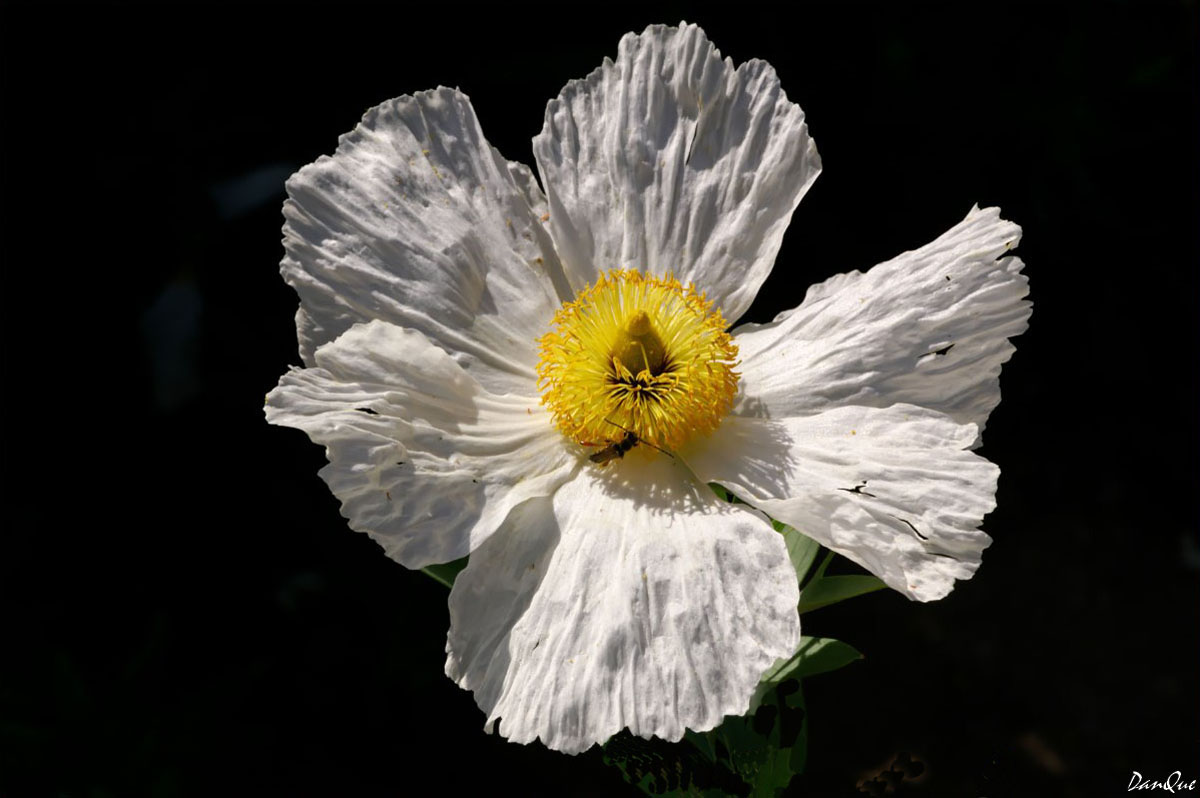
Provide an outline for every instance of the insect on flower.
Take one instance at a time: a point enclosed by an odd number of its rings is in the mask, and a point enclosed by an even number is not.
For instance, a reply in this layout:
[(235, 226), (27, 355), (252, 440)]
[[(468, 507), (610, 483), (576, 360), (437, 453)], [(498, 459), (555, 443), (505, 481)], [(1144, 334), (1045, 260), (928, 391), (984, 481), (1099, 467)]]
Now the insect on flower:
[(622, 439), (606, 446), (602, 449), (590, 455), (588, 459), (592, 462), (602, 465), (615, 459), (623, 458), (625, 454), (638, 444), (639, 439), (636, 433), (628, 432)]
[[(626, 433), (621, 439), (608, 444), (598, 451), (591, 454), (588, 459), (594, 463), (602, 465), (616, 459), (621, 459), (641, 441), (637, 434), (630, 430), (621, 427)], [(653, 444), (647, 444), (667, 455), (672, 456), (669, 452), (659, 447), (654, 447)], [(609, 422), (619, 427), (615, 422)]]
[[(791, 214), (822, 168), (801, 109), (787, 98), (771, 65), (756, 60), (734, 67), (695, 25), (657, 26), (621, 39), (617, 56), (552, 99), (533, 149), (541, 181), (487, 143), (467, 96), (446, 87), (384, 102), (341, 139), (336, 153), (304, 168), (288, 181), (281, 273), (301, 297), (296, 322), (303, 367), (290, 369), (267, 398), (267, 421), (303, 430), (326, 449), (329, 463), (321, 472), (352, 528), (373, 536), (390, 556), (411, 569), (471, 556), (450, 590), (446, 670), (509, 740), (580, 752), (622, 730), (673, 740), (745, 712), (761, 676), (800, 643), (797, 577), (773, 517), (860, 564), (911, 599), (933, 601), (973, 574), (990, 539), (978, 527), (993, 506), (998, 468), (972, 451), (999, 396), (998, 375), (1030, 313), (1021, 261), (1010, 254), (1021, 232), (994, 209), (975, 209), (937, 240), (864, 272), (844, 274), (812, 287), (799, 305), (769, 323), (736, 325), (770, 272)], [(710, 484), (725, 485), (741, 502), (720, 501)]]

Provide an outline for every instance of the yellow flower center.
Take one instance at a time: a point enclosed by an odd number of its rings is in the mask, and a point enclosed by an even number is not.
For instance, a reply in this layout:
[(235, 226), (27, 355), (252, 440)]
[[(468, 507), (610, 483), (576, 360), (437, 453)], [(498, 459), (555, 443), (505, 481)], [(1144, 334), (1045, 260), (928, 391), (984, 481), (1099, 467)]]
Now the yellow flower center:
[(563, 433), (584, 446), (624, 445), (613, 457), (622, 455), (636, 440), (667, 450), (676, 449), (694, 434), (714, 431), (730, 408), (739, 378), (735, 370), (737, 352), (720, 311), (691, 285), (685, 289), (676, 279), (642, 275), (639, 271), (612, 270), (555, 313), (552, 330), (540, 338), (541, 358), (537, 368), (542, 398)]

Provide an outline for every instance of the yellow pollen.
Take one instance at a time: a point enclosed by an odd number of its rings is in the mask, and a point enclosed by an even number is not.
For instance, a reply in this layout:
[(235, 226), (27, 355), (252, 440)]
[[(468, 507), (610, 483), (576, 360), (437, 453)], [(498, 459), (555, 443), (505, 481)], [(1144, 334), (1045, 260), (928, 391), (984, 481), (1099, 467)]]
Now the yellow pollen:
[(640, 441), (669, 451), (677, 448), (694, 435), (712, 433), (731, 407), (738, 380), (736, 365), (737, 349), (726, 330), (726, 323), (718, 309), (691, 285), (685, 288), (672, 277), (657, 277), (632, 270), (613, 270), (604, 275), (556, 312), (551, 330), (539, 339), (541, 357), (537, 368), (542, 399), (563, 433), (584, 446), (603, 447), (627, 442), (630, 432)]

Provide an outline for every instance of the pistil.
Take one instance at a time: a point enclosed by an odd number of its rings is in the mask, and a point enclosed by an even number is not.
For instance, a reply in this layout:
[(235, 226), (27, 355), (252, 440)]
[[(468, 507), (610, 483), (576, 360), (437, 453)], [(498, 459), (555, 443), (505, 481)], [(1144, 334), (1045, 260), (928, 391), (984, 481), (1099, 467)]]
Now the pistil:
[(662, 372), (665, 363), (666, 355), (664, 344), (654, 328), (648, 312), (638, 308), (626, 321), (618, 338), (614, 354), (628, 371), (636, 376), (648, 371), (648, 376), (656, 376)]

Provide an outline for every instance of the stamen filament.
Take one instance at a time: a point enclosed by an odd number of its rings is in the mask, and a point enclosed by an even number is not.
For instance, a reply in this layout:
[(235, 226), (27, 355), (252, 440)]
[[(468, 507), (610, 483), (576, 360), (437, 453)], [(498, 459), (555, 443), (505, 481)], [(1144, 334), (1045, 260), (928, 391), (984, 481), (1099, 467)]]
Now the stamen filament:
[(712, 432), (731, 406), (739, 375), (734, 370), (737, 352), (719, 310), (692, 286), (685, 288), (675, 279), (654, 277), (635, 271), (613, 270), (579, 293), (575, 300), (564, 304), (553, 320), (553, 329), (540, 339), (541, 355), (538, 370), (543, 403), (549, 407), (562, 433), (584, 445), (614, 444), (632, 432), (638, 439), (664, 449), (677, 448), (694, 434)]

